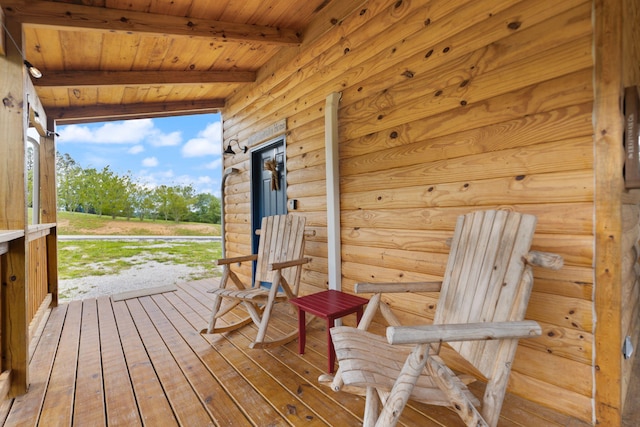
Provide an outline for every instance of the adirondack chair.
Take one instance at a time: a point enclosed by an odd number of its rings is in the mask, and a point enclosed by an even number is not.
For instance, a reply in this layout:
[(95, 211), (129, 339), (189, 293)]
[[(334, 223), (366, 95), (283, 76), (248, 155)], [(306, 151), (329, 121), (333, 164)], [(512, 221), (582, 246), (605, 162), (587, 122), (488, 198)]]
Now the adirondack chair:
[[(374, 293), (357, 329), (348, 327), (334, 327), (331, 331), (339, 365), (335, 378), (320, 377), (321, 382), (332, 380), (332, 389), (356, 392), (366, 395), (364, 426), (395, 426), (409, 399), (431, 404), (451, 407), (468, 426), (496, 426), (498, 420), (519, 338), (540, 336), (541, 328), (536, 322), (524, 320), (533, 281), (532, 266), (560, 269), (564, 261), (559, 255), (529, 251), (536, 223), (536, 216), (503, 211), (483, 211), (465, 215), (458, 218), (443, 283), (418, 283), (356, 284), (356, 293)], [(387, 304), (382, 302), (381, 295), (387, 292), (438, 292), (440, 294), (433, 325), (402, 326)], [(456, 376), (439, 355), (441, 343), (447, 343), (482, 374), (488, 380), (482, 403), (468, 390), (464, 376)], [(385, 338), (366, 331), (378, 309), (389, 324)]]
[[(297, 296), (302, 265), (310, 261), (302, 256), (304, 251), (305, 217), (290, 215), (263, 217), (261, 224), (258, 253), (252, 255), (221, 259), (216, 262), (224, 268), (219, 288), (209, 291), (214, 294), (213, 307), (208, 327), (202, 330), (203, 334), (221, 333), (237, 329), (253, 322), (259, 327), (254, 343), (249, 344), (251, 348), (263, 348), (277, 346), (291, 341), (297, 337), (297, 330), (280, 338), (267, 340), (267, 331), (274, 304), (287, 301)], [(253, 286), (246, 286), (231, 268), (232, 264), (257, 261)], [(240, 320), (224, 326), (216, 327), (216, 321), (240, 304), (246, 308), (248, 315)], [(229, 286), (229, 282), (233, 282), (235, 288)], [(221, 306), (224, 299), (225, 305)]]

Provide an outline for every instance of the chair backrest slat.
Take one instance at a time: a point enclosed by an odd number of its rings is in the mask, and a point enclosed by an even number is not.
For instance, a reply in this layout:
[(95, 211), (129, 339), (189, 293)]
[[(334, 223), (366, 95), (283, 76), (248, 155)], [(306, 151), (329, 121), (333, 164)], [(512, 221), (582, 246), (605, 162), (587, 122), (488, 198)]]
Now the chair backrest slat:
[[(524, 257), (529, 251), (535, 230), (536, 216), (504, 211), (480, 211), (461, 216), (458, 220), (453, 240), (434, 323), (438, 324), (455, 323), (469, 323), (495, 321), (523, 320), (532, 284), (530, 269), (524, 262)], [(475, 342), (451, 343), (452, 347), (484, 374), (488, 375), (493, 366), (498, 349), (497, 342), (479, 341)]]
[[(301, 216), (291, 215), (268, 216), (262, 219), (259, 241), (258, 258), (256, 268), (256, 282), (273, 282), (274, 272), (269, 270), (269, 264), (293, 260), (302, 258), (304, 250), (304, 238), (305, 218)], [(282, 274), (290, 285), (296, 286), (301, 272), (301, 266), (283, 269)], [(297, 289), (293, 289), (294, 293), (297, 293)]]

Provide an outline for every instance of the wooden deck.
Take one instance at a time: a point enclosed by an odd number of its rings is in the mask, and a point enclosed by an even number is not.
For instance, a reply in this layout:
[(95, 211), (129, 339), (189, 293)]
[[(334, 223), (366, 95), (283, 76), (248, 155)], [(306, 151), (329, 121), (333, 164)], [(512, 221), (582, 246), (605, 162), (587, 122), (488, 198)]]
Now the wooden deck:
[[(207, 280), (180, 285), (177, 291), (114, 302), (110, 297), (71, 302), (53, 309), (34, 344), (30, 368), (30, 390), (27, 394), (3, 403), (0, 412), (5, 426), (133, 426), (137, 425), (160, 426), (180, 425), (185, 426), (250, 426), (311, 425), (360, 426), (364, 403), (362, 398), (343, 393), (335, 393), (316, 382), (326, 367), (326, 348), (324, 322), (315, 320), (308, 328), (306, 355), (297, 355), (297, 341), (272, 350), (253, 350), (248, 348), (249, 338), (256, 330), (251, 327), (222, 336), (202, 336), (197, 332), (205, 326), (211, 297), (205, 291), (214, 285)], [(585, 424), (508, 394), (501, 416), (500, 426), (580, 426)], [(462, 426), (455, 414), (446, 408), (413, 405), (404, 412), (401, 424), (408, 426)], [(296, 323), (284, 313), (278, 313), (276, 326), (283, 327), (283, 322)], [(482, 393), (480, 385), (473, 392)]]

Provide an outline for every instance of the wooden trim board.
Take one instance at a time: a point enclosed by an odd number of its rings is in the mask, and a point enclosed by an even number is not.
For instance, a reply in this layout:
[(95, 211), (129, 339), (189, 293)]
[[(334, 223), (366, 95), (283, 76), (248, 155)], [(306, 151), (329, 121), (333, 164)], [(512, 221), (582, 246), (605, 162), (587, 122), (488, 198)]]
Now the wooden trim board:
[(136, 298), (144, 296), (154, 295), (167, 292), (172, 292), (177, 290), (177, 286), (175, 285), (170, 285), (154, 287), (150, 288), (139, 289), (118, 293), (111, 296), (113, 301), (119, 301)]

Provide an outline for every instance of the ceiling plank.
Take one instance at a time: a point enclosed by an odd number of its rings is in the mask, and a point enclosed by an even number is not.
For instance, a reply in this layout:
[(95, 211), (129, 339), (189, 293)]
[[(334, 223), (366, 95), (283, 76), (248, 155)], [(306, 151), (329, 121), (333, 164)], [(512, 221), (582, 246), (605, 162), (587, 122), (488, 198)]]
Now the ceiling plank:
[(67, 87), (141, 85), (147, 86), (156, 85), (207, 84), (214, 83), (247, 83), (254, 82), (256, 78), (256, 73), (251, 71), (55, 71), (47, 70), (43, 77), (35, 81), (35, 85), (40, 86), (53, 87), (58, 86)]
[(161, 103), (141, 103), (124, 105), (120, 104), (114, 105), (96, 105), (68, 107), (47, 108), (48, 117), (55, 120), (57, 125), (85, 123), (146, 118), (169, 117), (174, 116), (213, 113), (219, 112), (224, 106), (224, 99), (213, 99), (209, 100)]
[(78, 28), (88, 31), (139, 33), (157, 35), (199, 37), (218, 42), (258, 43), (281, 45), (300, 45), (301, 37), (294, 29), (283, 29), (275, 27), (230, 23), (204, 19), (154, 14), (142, 12), (120, 10), (47, 1), (34, 1), (30, 2), (10, 0), (2, 0), (2, 6), (7, 17), (29, 25)]
[(0, 20), (2, 28), (1, 29), (2, 31), (0, 35), (0, 55), (2, 56), (6, 56), (6, 49), (5, 44), (6, 40), (4, 28), (5, 26), (5, 22), (3, 10), (0, 7)]

